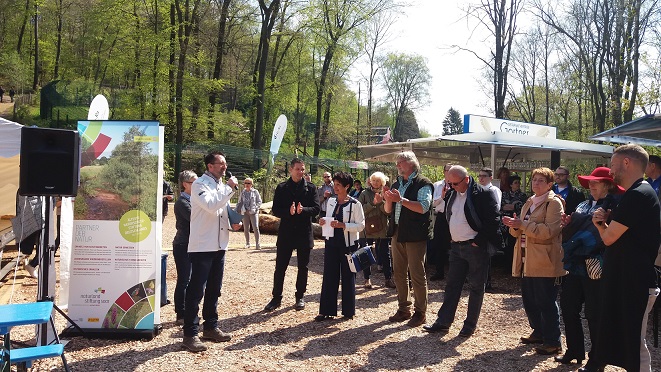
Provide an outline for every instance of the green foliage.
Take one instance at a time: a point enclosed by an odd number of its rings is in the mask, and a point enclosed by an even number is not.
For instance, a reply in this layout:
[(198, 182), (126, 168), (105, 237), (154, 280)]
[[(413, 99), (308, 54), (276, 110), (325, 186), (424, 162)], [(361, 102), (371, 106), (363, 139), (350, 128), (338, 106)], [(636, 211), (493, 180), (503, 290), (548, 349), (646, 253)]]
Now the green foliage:
[(156, 219), (156, 194), (155, 190), (159, 189), (157, 180), (158, 162), (158, 156), (149, 151), (148, 143), (134, 140), (134, 137), (145, 135), (139, 128), (134, 126), (124, 134), (123, 141), (114, 148), (106, 166), (104, 166), (98, 175), (103, 189), (110, 191), (120, 196), (123, 201), (128, 203), (130, 209), (139, 209), (146, 213), (152, 221)]
[(3, 73), (0, 76), (0, 85), (5, 84), (5, 90), (8, 91), (10, 87), (14, 87), (19, 93), (30, 86), (31, 80), (31, 76), (30, 65), (21, 59), (21, 58), (15, 50), (0, 53), (0, 71)]

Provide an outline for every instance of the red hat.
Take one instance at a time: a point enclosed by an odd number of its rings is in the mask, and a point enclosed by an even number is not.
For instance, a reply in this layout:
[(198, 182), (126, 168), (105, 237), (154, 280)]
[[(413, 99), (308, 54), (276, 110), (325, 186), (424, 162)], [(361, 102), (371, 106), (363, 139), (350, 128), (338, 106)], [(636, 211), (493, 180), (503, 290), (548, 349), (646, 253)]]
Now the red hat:
[[(593, 180), (600, 181), (606, 181), (615, 184), (614, 178), (610, 175), (610, 169), (607, 167), (596, 167), (589, 176), (578, 176), (579, 183), (585, 188), (589, 190), (589, 181)], [(617, 193), (624, 193), (625, 189), (618, 185), (616, 185)]]

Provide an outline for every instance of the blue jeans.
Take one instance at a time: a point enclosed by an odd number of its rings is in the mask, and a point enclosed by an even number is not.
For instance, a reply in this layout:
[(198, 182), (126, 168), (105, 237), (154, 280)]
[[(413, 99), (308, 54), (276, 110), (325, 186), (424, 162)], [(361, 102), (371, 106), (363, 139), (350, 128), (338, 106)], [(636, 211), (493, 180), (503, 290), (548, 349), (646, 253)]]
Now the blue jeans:
[(201, 252), (189, 253), (192, 268), (190, 281), (186, 291), (185, 302), (184, 327), (183, 326), (184, 335), (189, 337), (198, 335), (199, 321), (198, 315), (200, 302), (204, 296), (204, 302), (202, 312), (204, 323), (203, 327), (206, 331), (217, 328), (218, 318), (217, 305), (221, 292), (225, 260), (225, 250), (220, 250), (211, 252)]
[(561, 346), (560, 338), (561, 334), (560, 329), (560, 312), (556, 300), (560, 286), (556, 284), (556, 278), (538, 277), (523, 277), (521, 282), (522, 288), (522, 298), (525, 312), (526, 312), (530, 326), (533, 330), (533, 336), (542, 338), (545, 345), (556, 346)]
[(177, 320), (184, 318), (185, 310), (185, 301), (186, 291), (190, 281), (191, 275), (191, 262), (187, 251), (189, 246), (186, 244), (173, 244), (173, 254), (175, 262), (177, 274), (177, 280), (174, 292), (174, 306)]
[(438, 318), (435, 323), (448, 327), (453, 323), (464, 282), (468, 279), (468, 283), (470, 288), (467, 314), (462, 330), (468, 332), (474, 332), (476, 328), (483, 302), (485, 287), (489, 266), (489, 255), (486, 248), (473, 246), (469, 243), (457, 244), (459, 243), (451, 243), (451, 248), (449, 254), (449, 269), (447, 277), (444, 300), (442, 305), (438, 312)]

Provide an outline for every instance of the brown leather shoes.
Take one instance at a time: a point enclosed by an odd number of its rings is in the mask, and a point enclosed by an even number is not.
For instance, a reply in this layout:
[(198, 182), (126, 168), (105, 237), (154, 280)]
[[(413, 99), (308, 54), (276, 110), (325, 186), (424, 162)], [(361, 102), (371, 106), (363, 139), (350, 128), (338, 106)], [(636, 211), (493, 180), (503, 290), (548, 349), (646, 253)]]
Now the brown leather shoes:
[(562, 347), (560, 346), (547, 345), (543, 345), (535, 348), (535, 350), (538, 354), (545, 355), (561, 354), (562, 352)]
[(532, 334), (530, 336), (526, 337), (521, 337), (520, 339), (523, 344), (543, 344), (543, 339)]
[(412, 316), (410, 312), (406, 311), (398, 310), (394, 316), (389, 317), (389, 321), (392, 322), (402, 322), (411, 319)]
[(417, 327), (422, 325), (426, 322), (426, 318), (425, 314), (419, 311), (415, 311), (413, 315), (409, 321), (408, 321), (407, 325), (411, 327)]

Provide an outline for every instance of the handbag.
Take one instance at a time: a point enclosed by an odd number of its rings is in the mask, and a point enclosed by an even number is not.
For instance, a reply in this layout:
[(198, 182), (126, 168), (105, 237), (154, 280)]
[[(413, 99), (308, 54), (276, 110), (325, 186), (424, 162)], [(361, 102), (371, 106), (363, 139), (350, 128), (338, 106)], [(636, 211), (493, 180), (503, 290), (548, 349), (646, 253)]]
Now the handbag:
[(370, 235), (379, 233), (383, 230), (383, 226), (382, 219), (380, 215), (375, 215), (373, 216), (367, 217), (365, 220), (365, 226), (364, 230), (366, 234), (370, 234)]
[(590, 257), (585, 259), (586, 266), (587, 272), (589, 278), (595, 280), (600, 279), (602, 274), (602, 264), (600, 258), (594, 257)]
[(366, 246), (360, 248), (353, 252), (345, 255), (347, 259), (349, 267), (352, 273), (356, 273), (376, 263), (376, 260), (372, 252), (372, 246)]

